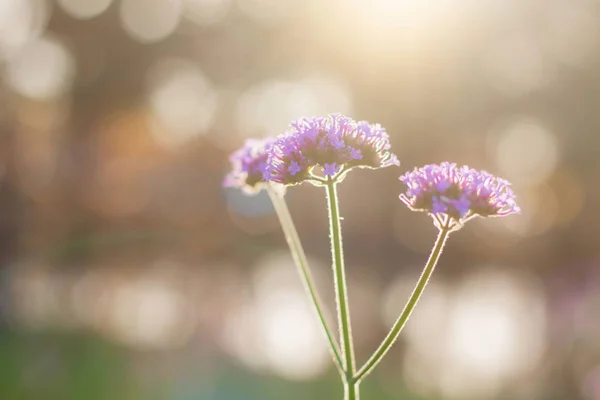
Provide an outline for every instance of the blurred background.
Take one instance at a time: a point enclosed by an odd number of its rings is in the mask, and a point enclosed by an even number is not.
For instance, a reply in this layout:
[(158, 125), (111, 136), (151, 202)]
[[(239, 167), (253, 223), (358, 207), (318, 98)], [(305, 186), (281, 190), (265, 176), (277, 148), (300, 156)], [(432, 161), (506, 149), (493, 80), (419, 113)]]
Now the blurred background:
[[(293, 118), (339, 112), (386, 126), (402, 167), (352, 172), (340, 188), (354, 335), (359, 364), (379, 345), (407, 298), (435, 239), (436, 231), (427, 215), (410, 212), (397, 198), (404, 189), (397, 177), (414, 166), (448, 160), (489, 171), (513, 181), (523, 215), (473, 222), (451, 237), (434, 278), (396, 347), (363, 385), (363, 399), (443, 400), (448, 399), (600, 400), (600, 1), (593, 0), (0, 0), (0, 399), (195, 400), (341, 399), (342, 389), (266, 194), (251, 197), (220, 187), (228, 168), (227, 156), (248, 138), (281, 134)], [(289, 190), (287, 197), (331, 317), (334, 311), (324, 193), (316, 187), (302, 186)]]

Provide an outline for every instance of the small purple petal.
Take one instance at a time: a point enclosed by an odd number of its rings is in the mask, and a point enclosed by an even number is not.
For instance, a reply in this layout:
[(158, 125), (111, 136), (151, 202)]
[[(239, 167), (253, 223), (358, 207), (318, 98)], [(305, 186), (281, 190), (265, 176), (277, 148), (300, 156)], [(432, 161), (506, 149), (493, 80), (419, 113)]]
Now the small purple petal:
[(464, 193), (459, 200), (450, 200), (450, 202), (459, 213), (461, 218), (466, 216), (467, 215), (469, 211), (471, 206), (471, 202), (467, 199), (467, 197)]
[(350, 151), (350, 156), (352, 159), (359, 160), (363, 158), (360, 149), (356, 149), (349, 147), (348, 148)]
[(448, 207), (441, 199), (436, 196), (435, 195), (432, 199), (432, 204), (431, 213), (435, 214), (439, 214), (444, 213), (447, 211)]
[(444, 193), (449, 187), (450, 189), (451, 183), (447, 180), (443, 180), (436, 182), (435, 186), (437, 191), (441, 193)]
[(292, 162), (288, 168), (288, 172), (289, 171), (291, 175), (296, 175), (301, 169), (301, 168), (296, 161), (292, 161)]
[(324, 164), (324, 175), (333, 177), (339, 170), (335, 163), (327, 164), (328, 163)]
[(335, 148), (333, 149), (339, 150), (345, 147), (344, 141), (339, 137), (333, 134), (329, 135), (329, 144)]

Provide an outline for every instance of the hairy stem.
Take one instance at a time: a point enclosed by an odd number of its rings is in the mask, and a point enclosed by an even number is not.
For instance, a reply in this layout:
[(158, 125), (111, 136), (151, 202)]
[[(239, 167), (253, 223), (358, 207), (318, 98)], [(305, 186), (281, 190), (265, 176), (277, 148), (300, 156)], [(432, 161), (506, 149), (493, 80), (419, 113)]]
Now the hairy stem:
[(355, 382), (345, 381), (344, 384), (344, 400), (359, 400), (359, 382)]
[(356, 381), (359, 381), (371, 372), (375, 366), (379, 363), (395, 342), (410, 316), (426, 286), (435, 268), (449, 234), (452, 228), (450, 224), (450, 219), (447, 218), (440, 230), (436, 241), (426, 265), (410, 297), (401, 314), (380, 346), (362, 368), (358, 371), (354, 377)]
[(340, 345), (343, 351), (345, 378), (345, 400), (358, 400), (358, 386), (354, 384), (354, 377), (355, 367), (348, 299), (343, 254), (341, 229), (336, 186), (336, 183), (330, 176), (327, 181), (327, 195), (329, 214), (330, 232), (331, 246), (337, 309), (340, 332)]
[(269, 187), (268, 192), (278, 217), (287, 242), (300, 275), (305, 288), (312, 302), (317, 315), (329, 343), (331, 351), (335, 364), (343, 375), (344, 368), (337, 344), (327, 324), (324, 314), (322, 304), (318, 295), (308, 264), (305, 253), (286, 203), (283, 197), (273, 189)]

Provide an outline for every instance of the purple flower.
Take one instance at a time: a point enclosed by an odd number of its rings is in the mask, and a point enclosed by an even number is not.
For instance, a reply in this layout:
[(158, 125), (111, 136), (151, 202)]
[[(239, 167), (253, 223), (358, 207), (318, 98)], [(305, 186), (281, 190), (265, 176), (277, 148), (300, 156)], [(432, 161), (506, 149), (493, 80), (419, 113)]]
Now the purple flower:
[(474, 170), (466, 166), (459, 167), (452, 163), (444, 162), (439, 165), (431, 164), (408, 172), (399, 179), (408, 186), (407, 192), (400, 195), (400, 199), (411, 209), (417, 211), (424, 211), (434, 215), (445, 215), (458, 222), (476, 216), (488, 217), (493, 216), (501, 216), (520, 212), (513, 192), (510, 188), (510, 183), (487, 172)]
[(226, 187), (235, 187), (243, 189), (250, 193), (257, 192), (265, 182), (267, 160), (267, 150), (274, 141), (274, 138), (261, 139), (247, 139), (243, 147), (232, 153), (229, 159), (232, 167), (231, 172), (224, 178), (223, 185)]
[(397, 157), (389, 151), (391, 147), (388, 135), (381, 126), (363, 121), (357, 122), (340, 114), (332, 114), (326, 117), (302, 118), (291, 123), (291, 129), (285, 133), (277, 137), (269, 151), (266, 170), (270, 180), (287, 185), (299, 184), (308, 179), (313, 178), (313, 171), (317, 166), (323, 175), (339, 179), (349, 170), (356, 167), (361, 168), (381, 168), (399, 164)]

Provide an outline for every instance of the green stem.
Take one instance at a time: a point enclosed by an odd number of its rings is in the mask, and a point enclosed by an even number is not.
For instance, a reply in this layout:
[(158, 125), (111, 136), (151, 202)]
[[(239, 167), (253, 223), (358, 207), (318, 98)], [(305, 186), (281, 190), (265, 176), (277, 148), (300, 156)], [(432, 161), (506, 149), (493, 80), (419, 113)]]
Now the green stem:
[(373, 369), (381, 360), (397, 339), (405, 324), (409, 318), (419, 299), (432, 274), (439, 258), (452, 227), (448, 218), (440, 230), (435, 244), (425, 267), (410, 297), (401, 314), (382, 343), (373, 355), (357, 373), (354, 377), (355, 381), (359, 381), (371, 372)]
[(359, 386), (360, 382), (352, 382), (346, 381), (344, 384), (344, 400), (359, 400)]
[(342, 374), (344, 369), (338, 346), (327, 324), (316, 288), (309, 268), (307, 259), (287, 205), (283, 197), (270, 187), (268, 192), (281, 225), (287, 242), (297, 267), (306, 290), (313, 304), (319, 320), (322, 326), (330, 346), (330, 350), (337, 366)]
[(340, 330), (340, 345), (343, 351), (345, 366), (346, 377), (345, 381), (346, 389), (346, 400), (358, 400), (358, 387), (355, 383), (353, 376), (355, 371), (354, 357), (349, 310), (343, 255), (341, 231), (340, 220), (336, 187), (336, 182), (330, 177), (328, 177), (326, 189), (328, 202), (332, 258), (334, 270), (334, 282), (337, 296), (336, 300), (338, 312), (338, 318)]

